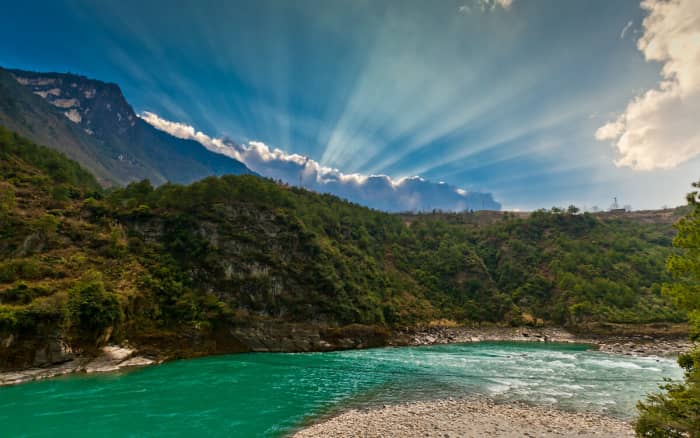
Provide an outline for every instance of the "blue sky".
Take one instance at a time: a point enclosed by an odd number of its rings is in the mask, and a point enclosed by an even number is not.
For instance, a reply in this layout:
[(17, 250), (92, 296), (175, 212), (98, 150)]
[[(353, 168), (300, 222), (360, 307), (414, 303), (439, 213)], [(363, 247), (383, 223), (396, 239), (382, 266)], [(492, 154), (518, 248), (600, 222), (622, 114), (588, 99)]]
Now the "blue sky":
[(658, 87), (665, 58), (646, 60), (636, 41), (645, 35), (644, 18), (655, 12), (634, 0), (572, 0), (308, 1), (135, 1), (105, 2), (53, 0), (6, 4), (0, 17), (0, 39), (12, 43), (0, 45), (0, 66), (45, 71), (67, 71), (118, 83), (137, 112), (149, 111), (164, 119), (191, 125), (213, 137), (227, 137), (239, 142), (255, 141), (287, 152), (300, 154), (347, 173), (384, 174), (397, 178), (416, 175), (471, 190), (490, 192), (508, 209), (528, 209), (572, 204), (608, 208), (614, 196), (637, 209), (682, 204), (691, 181), (700, 178), (695, 132), (685, 136), (684, 154), (660, 166), (652, 164), (665, 154), (662, 139), (641, 152), (628, 147), (634, 125), (630, 109), (625, 127), (597, 140), (596, 131), (624, 113), (631, 101)]

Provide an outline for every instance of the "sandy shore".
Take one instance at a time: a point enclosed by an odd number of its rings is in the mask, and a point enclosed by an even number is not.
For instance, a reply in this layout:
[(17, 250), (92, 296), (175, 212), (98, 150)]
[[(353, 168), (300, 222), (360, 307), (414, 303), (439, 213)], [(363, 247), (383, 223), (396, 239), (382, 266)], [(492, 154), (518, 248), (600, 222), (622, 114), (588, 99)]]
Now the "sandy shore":
[(366, 410), (350, 410), (340, 415), (293, 434), (293, 438), (332, 437), (539, 437), (560, 437), (565, 436), (588, 437), (634, 437), (633, 428), (629, 423), (603, 416), (586, 413), (570, 413), (542, 407), (534, 407), (521, 404), (498, 404), (484, 400), (439, 400), (439, 401), (407, 403)]

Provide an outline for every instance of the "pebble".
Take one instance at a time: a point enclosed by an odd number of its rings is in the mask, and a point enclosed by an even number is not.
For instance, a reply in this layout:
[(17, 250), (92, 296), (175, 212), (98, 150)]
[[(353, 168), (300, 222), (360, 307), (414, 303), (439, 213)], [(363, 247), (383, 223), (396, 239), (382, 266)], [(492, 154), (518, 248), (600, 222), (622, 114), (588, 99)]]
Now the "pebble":
[[(351, 410), (331, 419), (297, 432), (293, 438), (348, 437), (360, 436), (365, 437), (381, 437), (385, 436), (398, 437), (449, 437), (453, 436), (466, 437), (548, 437), (576, 435), (586, 437), (634, 437), (632, 425), (623, 421), (595, 414), (565, 412), (550, 408), (528, 406), (521, 403), (502, 404), (487, 400), (473, 400), (441, 400), (426, 402), (416, 402), (383, 407), (364, 411)], [(412, 427), (408, 431), (406, 425)]]

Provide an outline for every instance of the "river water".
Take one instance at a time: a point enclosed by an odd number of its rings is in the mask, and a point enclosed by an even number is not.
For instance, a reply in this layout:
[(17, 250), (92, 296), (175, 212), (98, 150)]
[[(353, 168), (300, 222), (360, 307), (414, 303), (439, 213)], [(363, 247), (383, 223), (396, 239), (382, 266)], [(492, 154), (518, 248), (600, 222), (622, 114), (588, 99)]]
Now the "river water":
[(9, 436), (281, 436), (320, 416), (330, 415), (342, 409), (405, 401), (450, 397), (488, 397), (498, 400), (517, 400), (569, 410), (584, 410), (625, 418), (633, 416), (636, 401), (657, 388), (664, 378), (681, 379), (682, 372), (673, 359), (623, 357), (592, 351), (581, 345), (524, 343), (474, 343), (423, 347), (389, 348), (322, 353), (278, 354), (240, 354), (170, 362), (163, 365), (114, 374), (69, 376), (0, 389), (0, 435)]

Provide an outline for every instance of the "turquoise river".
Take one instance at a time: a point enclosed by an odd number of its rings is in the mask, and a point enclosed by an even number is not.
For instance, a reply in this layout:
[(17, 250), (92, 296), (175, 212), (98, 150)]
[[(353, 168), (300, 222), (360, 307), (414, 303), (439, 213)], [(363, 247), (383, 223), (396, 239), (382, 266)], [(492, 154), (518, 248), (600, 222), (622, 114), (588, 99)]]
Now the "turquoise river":
[(322, 353), (286, 354), (241, 354), (171, 362), (162, 365), (113, 374), (69, 376), (0, 389), (0, 433), (3, 437), (28, 436), (283, 436), (316, 419), (350, 407), (360, 407), (411, 400), (453, 397), (488, 397), (498, 400), (518, 400), (570, 410), (585, 410), (626, 418), (634, 415), (634, 402), (658, 387), (664, 378), (681, 379), (682, 372), (672, 359), (623, 357), (592, 351), (581, 345), (519, 343), (476, 343), (423, 347), (389, 348)]

